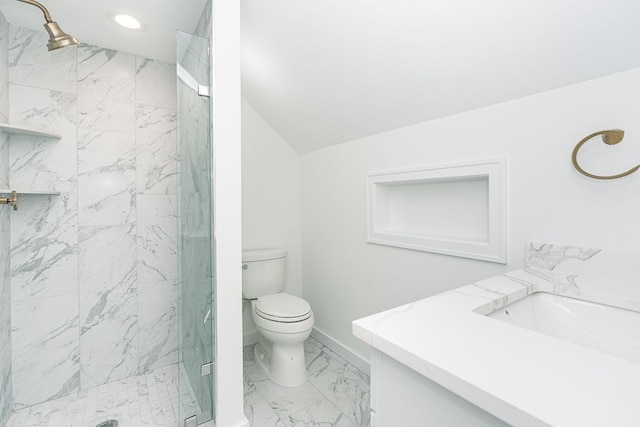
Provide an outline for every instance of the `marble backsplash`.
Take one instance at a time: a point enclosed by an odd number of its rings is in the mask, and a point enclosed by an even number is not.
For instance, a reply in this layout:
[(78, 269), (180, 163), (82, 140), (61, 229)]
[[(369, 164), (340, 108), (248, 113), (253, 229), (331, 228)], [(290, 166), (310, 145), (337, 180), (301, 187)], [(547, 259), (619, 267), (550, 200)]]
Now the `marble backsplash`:
[(47, 189), (61, 192), (56, 196), (21, 196), (19, 211), (11, 212), (10, 237), (13, 407), (17, 409), (94, 386), (178, 362), (177, 277), (177, 217), (176, 88), (174, 65), (85, 44), (50, 52), (46, 51), (46, 34), (9, 25), (8, 43), (10, 123), (51, 130), (63, 136), (60, 140), (12, 135), (9, 141), (10, 188), (18, 189)]
[(535, 289), (577, 298), (589, 300), (633, 310), (640, 311), (640, 252), (636, 252), (545, 243), (529, 243), (526, 248), (526, 257), (525, 266), (528, 273), (542, 279)]

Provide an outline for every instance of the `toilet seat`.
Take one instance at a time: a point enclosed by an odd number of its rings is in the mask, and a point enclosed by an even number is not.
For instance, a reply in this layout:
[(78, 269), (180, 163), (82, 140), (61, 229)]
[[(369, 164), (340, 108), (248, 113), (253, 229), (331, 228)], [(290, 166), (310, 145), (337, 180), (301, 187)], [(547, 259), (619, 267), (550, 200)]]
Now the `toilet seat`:
[(295, 296), (284, 293), (278, 293), (257, 298), (255, 305), (255, 314), (264, 319), (271, 321), (283, 323), (294, 323), (301, 322), (308, 319), (312, 316), (311, 308), (308, 302)]

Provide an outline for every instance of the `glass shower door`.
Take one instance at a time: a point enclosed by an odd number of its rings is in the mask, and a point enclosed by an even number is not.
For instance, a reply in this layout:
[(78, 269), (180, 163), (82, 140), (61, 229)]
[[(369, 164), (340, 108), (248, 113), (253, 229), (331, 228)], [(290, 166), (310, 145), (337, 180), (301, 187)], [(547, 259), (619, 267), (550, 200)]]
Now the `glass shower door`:
[(215, 317), (213, 297), (212, 202), (212, 181), (211, 105), (209, 97), (210, 78), (209, 39), (178, 31), (177, 36), (178, 141), (179, 168), (178, 175), (178, 260), (180, 339), (179, 345), (181, 360), (179, 375), (180, 404), (179, 415), (180, 425), (193, 426), (211, 420), (213, 416), (214, 368), (214, 325)]

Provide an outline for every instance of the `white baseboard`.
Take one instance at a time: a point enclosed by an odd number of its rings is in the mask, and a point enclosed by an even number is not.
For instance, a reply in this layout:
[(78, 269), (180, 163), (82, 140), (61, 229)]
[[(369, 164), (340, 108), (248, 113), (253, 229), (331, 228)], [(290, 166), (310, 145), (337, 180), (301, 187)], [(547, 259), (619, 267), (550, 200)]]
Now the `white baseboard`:
[(247, 419), (245, 418), (244, 420), (231, 426), (221, 426), (223, 425), (218, 426), (213, 422), (215, 421), (210, 421), (204, 424), (201, 424), (200, 427), (249, 427), (250, 425)]
[[(370, 374), (370, 366), (369, 361), (354, 353), (340, 342), (332, 338), (322, 331), (314, 327), (311, 333), (311, 336), (356, 367), (368, 375)], [(257, 343), (258, 339), (258, 332), (255, 330), (243, 333), (243, 346), (251, 345)]]
[(315, 327), (314, 327), (310, 335), (317, 340), (353, 365), (368, 375), (370, 375), (370, 366), (369, 361), (353, 352), (341, 343)]

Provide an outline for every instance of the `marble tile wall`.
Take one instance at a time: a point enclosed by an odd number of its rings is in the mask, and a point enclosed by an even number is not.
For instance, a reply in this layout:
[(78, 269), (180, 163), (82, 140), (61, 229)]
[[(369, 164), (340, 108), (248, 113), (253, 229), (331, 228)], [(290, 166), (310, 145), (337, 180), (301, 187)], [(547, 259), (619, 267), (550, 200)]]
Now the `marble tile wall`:
[(211, 33), (212, 29), (212, 0), (208, 0), (204, 8), (200, 18), (193, 33), (199, 37), (208, 38)]
[[(11, 355), (11, 310), (9, 248), (9, 230), (10, 212), (8, 206), (0, 206), (0, 427), (5, 427), (12, 410)], [(0, 122), (8, 122), (9, 109), (8, 100), (8, 39), (9, 25), (0, 11)], [(8, 144), (8, 133), (0, 131), (0, 189), (8, 186), (9, 171)]]
[(11, 223), (11, 289), (13, 384), (13, 408), (20, 408), (63, 396), (77, 389), (85, 389), (178, 362), (176, 259), (177, 244), (176, 181), (177, 177), (175, 65), (84, 44), (47, 53), (45, 33), (9, 26), (9, 98), (12, 123), (48, 129), (63, 135), (60, 140), (12, 135), (9, 155), (11, 187), (60, 191), (60, 196), (23, 196)]

